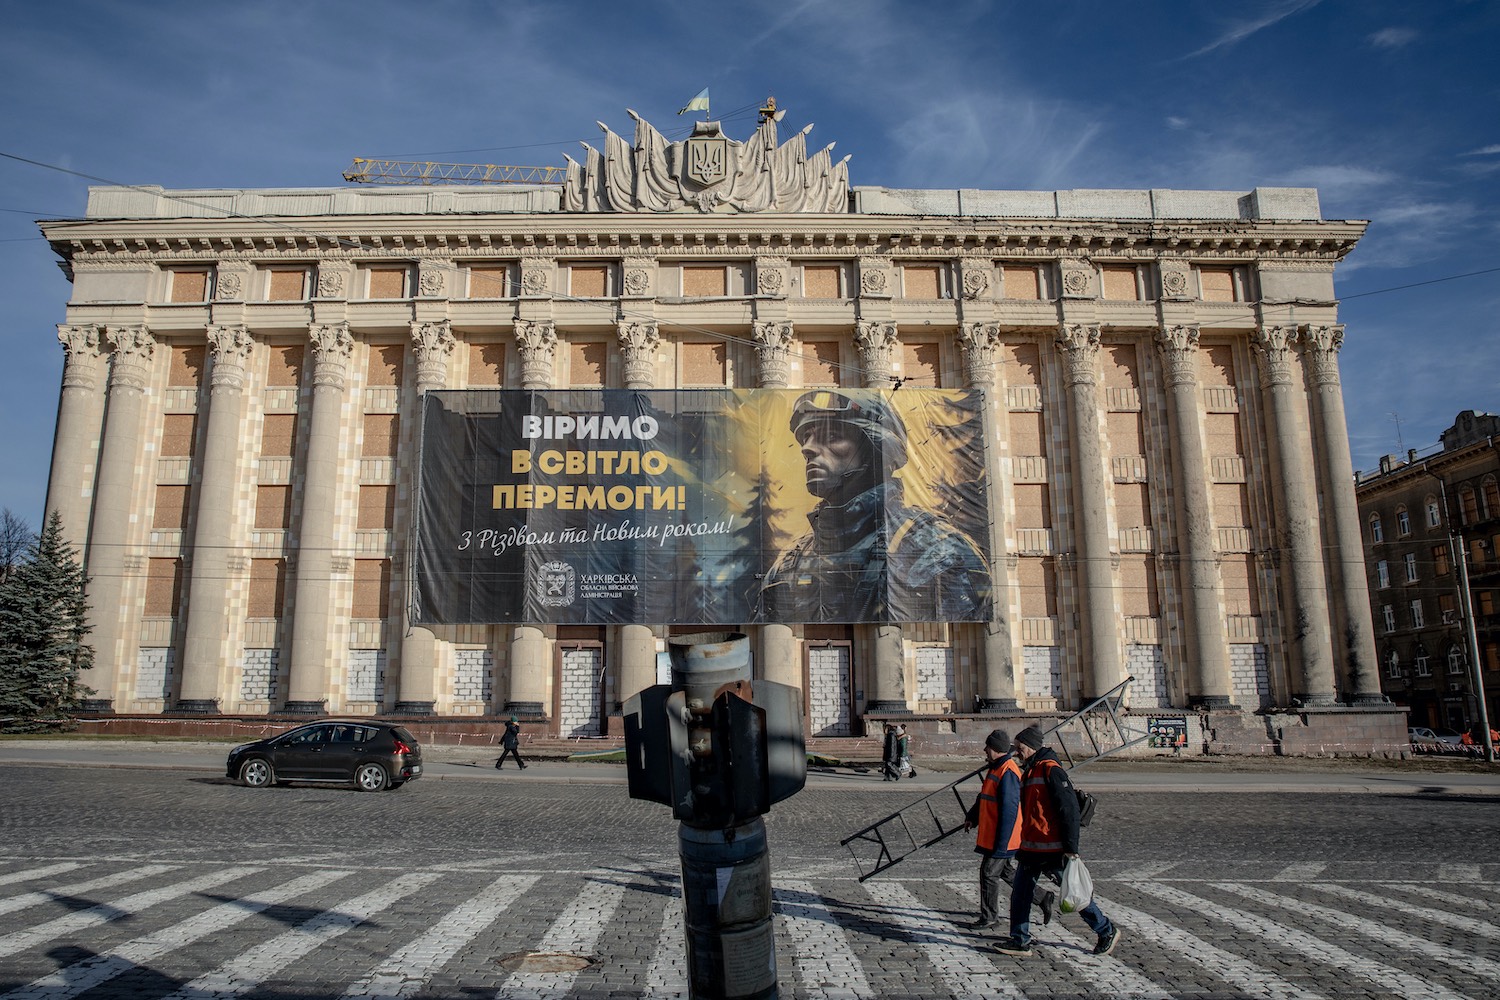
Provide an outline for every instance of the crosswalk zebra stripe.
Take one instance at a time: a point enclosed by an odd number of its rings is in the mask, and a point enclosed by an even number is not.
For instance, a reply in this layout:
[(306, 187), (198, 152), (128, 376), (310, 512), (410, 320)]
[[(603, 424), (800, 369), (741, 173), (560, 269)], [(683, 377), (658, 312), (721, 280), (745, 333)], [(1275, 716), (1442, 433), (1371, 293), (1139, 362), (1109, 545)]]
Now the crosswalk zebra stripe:
[(1266, 1000), (1323, 1000), (1322, 995), (1283, 979), (1275, 974), (1190, 933), (1115, 900), (1096, 896), (1095, 900), (1114, 922), (1120, 923), (1131, 932), (1142, 935), (1159, 943), (1214, 974), (1227, 983)]
[(149, 865), (77, 883), (45, 890), (29, 892), (0, 901), (0, 915), (6, 914), (62, 898), (78, 896), (174, 870), (178, 866), (168, 865)]
[(773, 891), (778, 937), (792, 946), (798, 976), (802, 984), (799, 993), (815, 1000), (855, 1000), (873, 995), (862, 965), (853, 950), (845, 932), (831, 913), (826, 902), (810, 883), (788, 879)]
[[(609, 924), (624, 895), (626, 886), (619, 883), (605, 883), (590, 880), (585, 890), (552, 924), (535, 949), (541, 953), (589, 956), (594, 954), (600, 936)], [(497, 1000), (557, 1000), (568, 995), (577, 976), (577, 972), (533, 972), (517, 971), (508, 978), (497, 995)]]
[(962, 939), (954, 925), (926, 907), (907, 889), (896, 883), (865, 883), (866, 892), (889, 913), (898, 914), (897, 921), (912, 945), (922, 950), (955, 1000), (980, 1000), (995, 995), (1022, 1000), (1026, 997), (1017, 985), (1001, 974), (993, 962), (976, 950), (974, 942)]
[[(1385, 907), (1404, 913), (1421, 921), (1450, 927), (1492, 940), (1500, 939), (1500, 928), (1483, 920), (1457, 912), (1452, 912), (1419, 906), (1332, 883), (1316, 883), (1310, 888), (1369, 906)], [(1474, 907), (1475, 899), (1434, 891), (1424, 891), (1425, 895), (1436, 901), (1447, 902), (1457, 907)]]
[(1225, 906), (1177, 889), (1154, 883), (1136, 883), (1134, 889), (1185, 909), (1230, 924), (1243, 931), (1254, 934), (1301, 953), (1314, 961), (1373, 981), (1392, 994), (1414, 1000), (1466, 1000), (1463, 994), (1448, 990), (1406, 972), (1351, 952), (1306, 933), (1243, 910)]
[(67, 872), (81, 867), (81, 862), (63, 862), (40, 868), (30, 869), (22, 869), (0, 875), (0, 885), (12, 884), (18, 882), (31, 881)]
[(1479, 864), (1440, 864), (1438, 868), (1437, 876), (1435, 880), (1439, 882), (1450, 882), (1471, 883), (1480, 882), (1482, 878)]
[(461, 948), (495, 921), (514, 900), (533, 886), (540, 876), (502, 876), (483, 891), (449, 911), (422, 936), (399, 949), (374, 970), (349, 987), (344, 994), (345, 998), (368, 1000), (398, 1000), (409, 997), (423, 989), (427, 980)]
[(644, 996), (658, 1000), (684, 1000), (688, 995), (685, 926), (685, 913), (681, 895), (675, 892), (669, 898), (665, 907), (655, 949), (644, 980)]
[[(1146, 1000), (1171, 1000), (1173, 995), (1147, 978), (1136, 973), (1117, 959), (1109, 957), (1093, 959), (1092, 950), (1096, 942), (1091, 933), (1086, 937), (1067, 930), (1059, 916), (1052, 924), (1043, 925), (1038, 917), (1033, 916), (1031, 927), (1034, 943), (1052, 946), (1060, 950), (1052, 953), (1078, 962), (1077, 974), (1097, 991), (1107, 996), (1136, 997)], [(976, 883), (949, 883), (948, 887), (978, 910), (979, 891)], [(1008, 925), (1008, 897), (1002, 890), (1000, 902), (1001, 937), (1006, 937)], [(1085, 954), (1089, 960), (1082, 960)]]
[(1328, 866), (1324, 863), (1311, 862), (1294, 864), (1285, 867), (1279, 872), (1269, 877), (1271, 881), (1285, 881), (1300, 882), (1316, 879)]
[(1135, 865), (1112, 876), (1113, 879), (1122, 881), (1141, 880), (1153, 878), (1175, 867), (1179, 863), (1175, 861), (1167, 861), (1165, 862), (1149, 862)]
[[(1433, 888), (1428, 884), (1414, 885), (1399, 883), (1388, 883), (1389, 888), (1420, 894), (1427, 900), (1444, 903), (1453, 907), (1455, 912), (1445, 914), (1455, 921), (1453, 926), (1489, 937), (1497, 927), (1484, 916), (1478, 916), (1489, 904), (1488, 899), (1478, 899), (1473, 896), (1447, 892)], [(1376, 896), (1387, 904), (1394, 904), (1396, 900)]]
[(180, 883), (138, 893), (107, 903), (98, 904), (15, 933), (0, 942), (0, 956), (7, 956), (60, 937), (135, 914), (139, 911), (172, 899), (219, 885), (262, 870), (258, 868), (241, 867), (220, 870)]
[(1277, 895), (1237, 883), (1214, 883), (1217, 888), (1232, 892), (1263, 904), (1295, 909), (1336, 926), (1347, 928), (1379, 941), (1442, 962), (1458, 966), (1480, 977), (1500, 984), (1500, 963), (1469, 953), (1431, 942), (1402, 930), (1397, 930), (1379, 922), (1303, 901)]
[(407, 873), (374, 890), (319, 913), (289, 930), (254, 947), (213, 971), (197, 977), (172, 994), (170, 1000), (204, 1000), (208, 997), (236, 996), (255, 989), (262, 981), (318, 947), (345, 933), (375, 914), (440, 877), (437, 872)]
[(148, 962), (163, 954), (222, 931), (272, 906), (352, 874), (348, 871), (322, 871), (303, 876), (276, 887), (222, 903), (189, 919), (120, 945), (106, 954), (97, 954), (5, 994), (0, 1000), (66, 1000)]

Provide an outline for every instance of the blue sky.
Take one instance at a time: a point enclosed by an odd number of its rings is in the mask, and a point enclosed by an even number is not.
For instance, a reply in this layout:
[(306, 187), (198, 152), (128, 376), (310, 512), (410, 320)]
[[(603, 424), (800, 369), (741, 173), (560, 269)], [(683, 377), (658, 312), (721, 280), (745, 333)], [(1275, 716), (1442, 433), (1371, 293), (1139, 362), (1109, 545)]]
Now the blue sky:
[[(1355, 468), (1372, 469), (1384, 453), (1432, 446), (1460, 409), (1500, 412), (1500, 224), (1494, 211), (1500, 170), (1500, 2), (1279, 0), (1122, 3), (892, 0), (408, 2), (330, 0), (244, 3), (0, 0), (0, 152), (117, 183), (191, 187), (334, 187), (355, 155), (552, 166), (600, 137), (596, 119), (628, 136), (630, 107), (669, 133), (686, 121), (674, 113), (705, 86), (730, 136), (743, 139), (754, 129), (754, 109), (770, 94), (788, 111), (782, 132), (814, 122), (812, 149), (834, 141), (855, 185), (1005, 189), (1318, 187), (1325, 218), (1371, 220), (1368, 234), (1338, 272), (1346, 339), (1341, 362)], [(62, 363), (54, 326), (64, 320), (68, 286), (33, 220), (81, 216), (91, 180), (0, 156), (0, 506), (40, 524)]]

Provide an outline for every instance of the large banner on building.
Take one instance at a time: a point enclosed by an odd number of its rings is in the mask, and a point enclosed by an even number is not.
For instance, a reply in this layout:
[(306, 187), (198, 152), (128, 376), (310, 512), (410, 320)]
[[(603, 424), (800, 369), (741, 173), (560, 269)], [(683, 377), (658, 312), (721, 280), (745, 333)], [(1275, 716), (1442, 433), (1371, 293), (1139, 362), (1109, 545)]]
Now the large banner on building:
[(702, 390), (431, 390), (423, 398), (412, 617), (422, 624), (497, 623), (565, 624), (987, 621), (990, 617), (989, 528), (980, 393), (943, 390), (853, 390), (710, 389)]

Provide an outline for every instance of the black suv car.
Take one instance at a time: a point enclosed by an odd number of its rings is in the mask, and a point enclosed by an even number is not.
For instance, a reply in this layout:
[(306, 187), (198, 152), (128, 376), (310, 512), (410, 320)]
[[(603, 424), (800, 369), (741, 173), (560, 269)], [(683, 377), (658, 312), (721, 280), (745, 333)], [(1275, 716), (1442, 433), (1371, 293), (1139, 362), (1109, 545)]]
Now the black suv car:
[(422, 774), (421, 747), (406, 728), (392, 723), (362, 720), (327, 720), (300, 726), (276, 736), (235, 747), (227, 756), (227, 776), (249, 787), (261, 788), (290, 781), (306, 781), (352, 783), (363, 792), (397, 788)]

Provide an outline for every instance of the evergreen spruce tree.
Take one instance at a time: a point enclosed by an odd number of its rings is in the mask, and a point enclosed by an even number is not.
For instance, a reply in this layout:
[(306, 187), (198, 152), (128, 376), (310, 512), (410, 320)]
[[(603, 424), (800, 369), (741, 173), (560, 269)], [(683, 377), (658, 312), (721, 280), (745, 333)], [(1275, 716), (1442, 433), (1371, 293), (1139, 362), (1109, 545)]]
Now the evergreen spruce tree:
[(55, 728), (68, 720), (84, 696), (93, 693), (80, 683), (80, 672), (93, 666), (93, 649), (84, 642), (89, 628), (86, 622), (85, 579), (73, 547), (63, 539), (60, 514), (53, 512), (40, 535), (32, 543), (23, 562), (0, 586), (0, 732), (24, 732)]

